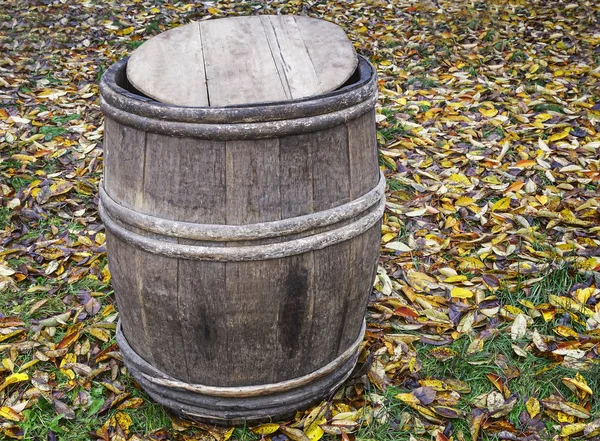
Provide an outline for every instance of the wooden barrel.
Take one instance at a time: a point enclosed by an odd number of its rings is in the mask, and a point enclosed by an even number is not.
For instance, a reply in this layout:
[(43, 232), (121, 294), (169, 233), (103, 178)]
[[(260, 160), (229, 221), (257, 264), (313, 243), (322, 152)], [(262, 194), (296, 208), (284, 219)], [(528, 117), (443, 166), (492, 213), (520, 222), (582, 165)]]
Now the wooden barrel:
[(384, 180), (379, 171), (375, 132), (376, 72), (370, 63), (362, 58), (355, 74), (341, 89), (323, 95), (284, 102), (228, 107), (180, 107), (157, 102), (137, 93), (126, 80), (126, 58), (109, 68), (101, 80), (101, 104), (105, 117), (104, 147), (105, 173), (100, 192), (100, 213), (106, 226), (109, 263), (120, 316), (117, 338), (126, 366), (140, 385), (157, 401), (184, 417), (217, 423), (235, 424), (283, 417), (331, 395), (349, 375), (355, 365), (363, 336), (366, 305), (375, 275), (379, 251), (381, 218), (384, 206)]

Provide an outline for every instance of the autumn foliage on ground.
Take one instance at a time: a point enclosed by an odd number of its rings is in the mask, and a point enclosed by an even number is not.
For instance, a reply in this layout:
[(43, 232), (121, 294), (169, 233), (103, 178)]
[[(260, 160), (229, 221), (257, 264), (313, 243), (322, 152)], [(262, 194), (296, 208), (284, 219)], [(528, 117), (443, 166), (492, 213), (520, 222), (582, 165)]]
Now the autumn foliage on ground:
[[(0, 429), (2, 439), (71, 440), (321, 440), (540, 440), (597, 439), (600, 435), (600, 191), (600, 25), (600, 5), (592, 1), (429, 1), (207, 2), (192, 4), (155, 1), (5, 0), (0, 11)], [(105, 68), (157, 33), (186, 22), (230, 15), (267, 13), (306, 14), (342, 25), (359, 51), (373, 61), (379, 72), (378, 136), (381, 168), (387, 177), (387, 206), (382, 234), (382, 257), (369, 309), (368, 328), (358, 370), (334, 397), (286, 421), (244, 429), (216, 428), (172, 419), (140, 390), (124, 368), (114, 338), (117, 319), (105, 252), (105, 235), (97, 211), (97, 191), (102, 172), (102, 126), (97, 83)]]

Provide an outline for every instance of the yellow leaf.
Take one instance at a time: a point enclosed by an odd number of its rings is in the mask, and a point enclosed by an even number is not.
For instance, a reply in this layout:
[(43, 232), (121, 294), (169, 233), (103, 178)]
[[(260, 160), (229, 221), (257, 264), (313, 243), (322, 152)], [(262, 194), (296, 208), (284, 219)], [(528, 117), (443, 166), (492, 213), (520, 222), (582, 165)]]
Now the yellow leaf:
[(499, 200), (493, 204), (492, 208), (492, 212), (497, 211), (505, 211), (509, 208), (510, 208), (510, 197), (506, 197)]
[(574, 424), (570, 424), (563, 426), (561, 432), (561, 436), (570, 436), (574, 434), (578, 433), (584, 430), (586, 426), (586, 423), (576, 423)]
[(384, 243), (386, 243), (390, 241), (396, 237), (398, 235), (395, 233), (388, 233), (384, 235), (383, 234), (382, 241)]
[(451, 297), (464, 299), (473, 297), (473, 292), (464, 288), (456, 287), (451, 290)]
[(593, 395), (593, 391), (587, 384), (584, 378), (577, 372), (575, 379), (569, 378), (562, 378), (562, 381), (571, 391), (576, 392), (578, 389), (589, 395)]
[(475, 201), (475, 199), (468, 197), (461, 197), (455, 201), (455, 206), (468, 206), (474, 203)]
[(552, 135), (547, 139), (550, 141), (557, 141), (565, 138), (568, 136), (571, 129), (569, 128), (568, 128), (563, 131), (556, 134)]
[(221, 11), (218, 9), (213, 7), (209, 7), (208, 10), (209, 13), (213, 15), (216, 15), (220, 13)]
[(23, 154), (15, 154), (11, 156), (11, 159), (17, 160), (23, 162), (36, 162), (37, 159), (35, 157)]
[(423, 380), (419, 380), (419, 384), (423, 387), (430, 387), (434, 389), (436, 391), (444, 391), (448, 390), (448, 387), (441, 380), (431, 379), (425, 379)]
[(463, 270), (476, 269), (484, 269), (485, 265), (479, 258), (475, 257), (464, 257), (459, 265), (459, 268)]
[(482, 180), (482, 181), (493, 185), (501, 185), (502, 183), (496, 176), (492, 175), (481, 178), (483, 179)]
[(12, 408), (4, 406), (0, 408), (0, 417), (4, 418), (8, 420), (19, 422), (23, 419), (23, 416), (19, 413), (12, 409)]
[(50, 187), (50, 191), (53, 197), (54, 196), (61, 195), (66, 193), (70, 191), (74, 186), (74, 183), (67, 181), (63, 180), (51, 185)]
[(234, 431), (234, 429), (236, 428), (232, 427), (231, 428), (222, 434), (222, 436), (221, 441), (225, 441), (229, 440)]
[(481, 114), (487, 117), (493, 117), (497, 115), (498, 114), (498, 110), (497, 109), (493, 107), (491, 108), (483, 107), (479, 107), (479, 109), (478, 109)]
[(121, 31), (117, 33), (120, 35), (128, 35), (132, 33), (135, 29), (134, 27), (129, 27), (124, 29)]
[(536, 398), (532, 397), (528, 399), (526, 403), (526, 407), (527, 411), (532, 419), (536, 417), (540, 412), (540, 410), (541, 410), (539, 401)]
[(413, 395), (409, 393), (402, 393), (395, 395), (395, 398), (398, 399), (404, 403), (410, 405), (417, 405), (421, 404), (420, 400), (414, 395)]
[(592, 317), (594, 315), (594, 311), (582, 305), (567, 297), (563, 296), (549, 295), (548, 298), (551, 304), (556, 307), (562, 308), (566, 310), (570, 310), (573, 312), (578, 312), (583, 314), (588, 317)]
[(414, 271), (409, 271), (406, 277), (408, 282), (415, 290), (429, 292), (432, 288), (436, 288), (438, 286), (435, 280), (430, 276), (426, 274), (420, 272)]
[(575, 421), (575, 417), (572, 415), (570, 415), (561, 411), (558, 411), (557, 414), (557, 418), (560, 423), (574, 423)]
[(38, 94), (38, 97), (43, 98), (47, 98), (51, 100), (54, 100), (59, 97), (66, 95), (67, 92), (59, 90), (46, 89), (42, 91), (42, 92)]
[(130, 426), (131, 426), (132, 422), (132, 418), (128, 415), (125, 413), (121, 412), (117, 412), (115, 416), (118, 423), (118, 424), (126, 435), (128, 435)]
[(451, 283), (462, 282), (468, 280), (467, 276), (461, 275), (457, 275), (455, 276), (450, 276), (443, 280), (446, 283)]
[(456, 186), (460, 186), (465, 187), (471, 186), (472, 184), (468, 177), (467, 177), (463, 174), (458, 173), (460, 174), (453, 174), (448, 178), (451, 182), (456, 184)]
[(122, 403), (117, 407), (117, 410), (134, 409), (140, 407), (144, 402), (143, 398), (136, 397), (128, 399)]
[(90, 332), (95, 338), (104, 342), (108, 342), (110, 339), (110, 334), (106, 331), (102, 329), (98, 328), (92, 328), (91, 327)]
[(83, 245), (88, 246), (93, 246), (93, 244), (90, 238), (86, 236), (80, 235), (78, 235), (77, 238), (78, 242)]
[(589, 299), (593, 293), (594, 293), (595, 289), (594, 287), (587, 287), (589, 288), (585, 288), (576, 290), (574, 294), (578, 301), (582, 304), (586, 304)]
[(11, 372), (14, 372), (14, 365), (13, 361), (9, 358), (6, 358), (2, 359), (2, 364), (4, 367), (5, 368)]
[(515, 316), (515, 317), (520, 314), (524, 314), (524, 311), (517, 307), (513, 305), (506, 305), (502, 308), (505, 310), (510, 314)]
[(323, 437), (324, 433), (323, 429), (320, 426), (320, 424), (324, 424), (327, 418), (323, 417), (322, 418), (312, 423), (305, 431), (306, 436), (312, 441), (317, 441)]
[(111, 275), (108, 264), (107, 266), (106, 264), (102, 270), (102, 280), (104, 283), (108, 283), (109, 282), (111, 278)]
[(24, 373), (14, 373), (16, 374), (9, 375), (0, 386), (0, 391), (4, 390), (6, 387), (12, 384), (20, 382), (27, 381), (29, 378), (28, 374)]
[(578, 338), (579, 334), (572, 329), (568, 327), (559, 325), (553, 328), (553, 332), (554, 332), (559, 335), (566, 338)]
[(268, 435), (273, 433), (280, 429), (280, 425), (278, 424), (273, 424), (269, 423), (267, 424), (263, 424), (250, 429), (253, 433), (260, 435)]
[(36, 364), (41, 360), (38, 359), (34, 359), (28, 362), (27, 362), (20, 366), (19, 371), (19, 372), (27, 370), (27, 369)]

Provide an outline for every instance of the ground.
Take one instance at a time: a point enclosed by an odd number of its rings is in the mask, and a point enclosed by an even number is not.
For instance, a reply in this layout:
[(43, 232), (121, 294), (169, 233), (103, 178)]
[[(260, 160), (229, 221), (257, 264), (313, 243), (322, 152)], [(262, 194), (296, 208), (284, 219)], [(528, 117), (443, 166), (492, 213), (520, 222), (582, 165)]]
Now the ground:
[[(600, 5), (593, 1), (424, 1), (207, 2), (191, 4), (156, 1), (5, 0), (0, 11), (0, 268), (0, 430), (4, 439), (67, 440), (197, 440), (318, 440), (537, 440), (598, 439), (600, 428), (600, 306), (600, 197), (598, 186), (600, 179)], [(379, 273), (370, 302), (361, 371), (339, 391), (334, 400), (297, 414), (295, 419), (257, 428), (216, 429), (172, 419), (137, 387), (123, 367), (114, 339), (117, 318), (104, 247), (105, 236), (97, 212), (97, 190), (102, 171), (102, 126), (97, 83), (107, 66), (128, 54), (152, 35), (188, 22), (236, 14), (306, 14), (331, 20), (344, 28), (358, 50), (375, 64), (379, 72), (378, 135), (381, 167), (388, 181)]]

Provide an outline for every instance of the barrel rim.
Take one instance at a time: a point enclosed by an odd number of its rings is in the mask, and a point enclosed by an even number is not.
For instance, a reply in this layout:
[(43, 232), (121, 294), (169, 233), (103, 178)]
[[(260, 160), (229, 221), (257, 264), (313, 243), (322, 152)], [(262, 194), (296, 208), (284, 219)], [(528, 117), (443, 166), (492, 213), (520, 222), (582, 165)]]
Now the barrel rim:
[(118, 84), (118, 77), (125, 74), (128, 57), (111, 65), (103, 75), (100, 82), (100, 90), (103, 111), (110, 116), (118, 110), (142, 117), (166, 121), (211, 124), (229, 123), (227, 124), (258, 122), (280, 121), (326, 114), (356, 106), (377, 94), (377, 76), (375, 68), (366, 58), (359, 56), (359, 65), (357, 69), (359, 80), (334, 91), (305, 98), (282, 101), (219, 107), (192, 107), (178, 106), (160, 102), (127, 90)]

